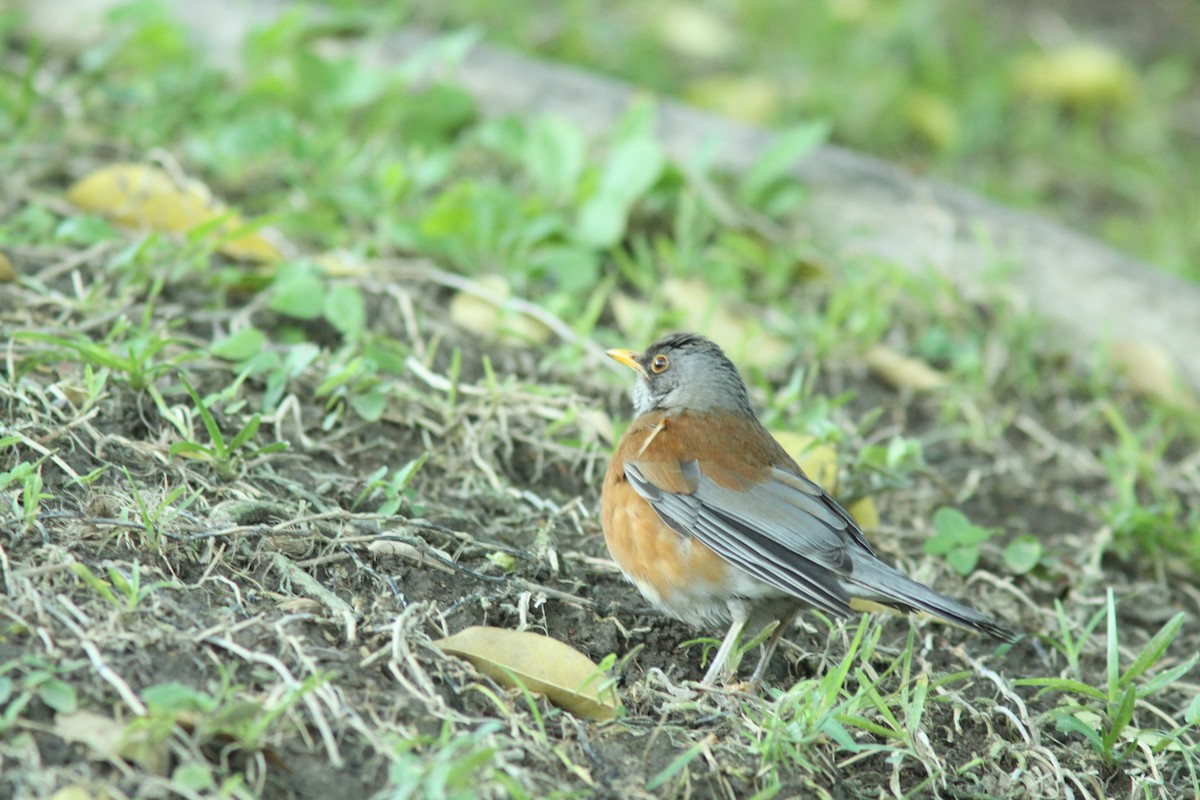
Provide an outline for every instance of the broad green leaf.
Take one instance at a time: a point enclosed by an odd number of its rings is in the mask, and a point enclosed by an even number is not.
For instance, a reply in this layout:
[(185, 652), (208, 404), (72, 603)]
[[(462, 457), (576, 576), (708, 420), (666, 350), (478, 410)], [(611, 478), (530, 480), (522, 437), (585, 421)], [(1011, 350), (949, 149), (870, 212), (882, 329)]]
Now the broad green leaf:
[(585, 163), (586, 141), (577, 124), (556, 116), (546, 116), (531, 123), (522, 155), (525, 168), (541, 191), (552, 199), (567, 199), (575, 190), (580, 180)]
[(192, 710), (210, 710), (216, 706), (216, 701), (204, 692), (179, 682), (167, 682), (149, 686), (141, 690), (140, 697), (149, 708), (169, 711)]
[(366, 309), (361, 291), (356, 286), (340, 285), (331, 289), (325, 297), (323, 313), (327, 321), (343, 335), (351, 339), (357, 339), (365, 329), (366, 321)]
[(387, 406), (387, 394), (384, 390), (377, 388), (364, 392), (353, 394), (350, 399), (351, 406), (358, 416), (365, 421), (372, 422), (379, 420), (382, 416)]
[(960, 548), (950, 552), (946, 556), (947, 563), (961, 575), (967, 575), (973, 571), (978, 561), (979, 554), (977, 549), (971, 548)]
[(55, 711), (61, 713), (73, 713), (77, 707), (77, 696), (74, 688), (69, 684), (57, 678), (52, 678), (39, 685), (37, 690), (39, 698), (48, 706)]
[(217, 340), (210, 348), (210, 354), (231, 361), (243, 361), (257, 355), (265, 345), (267, 341), (266, 335), (252, 326), (247, 326), (234, 333)]
[(313, 275), (298, 275), (294, 277), (281, 277), (272, 287), (269, 305), (271, 309), (297, 319), (312, 320), (320, 316), (324, 308), (325, 290), (325, 283)]
[(637, 137), (618, 142), (612, 149), (601, 178), (600, 194), (619, 199), (624, 205), (629, 206), (638, 200), (658, 181), (665, 163), (661, 145), (654, 139), (647, 137)]
[(628, 206), (618, 198), (603, 193), (592, 197), (584, 203), (579, 212), (572, 237), (581, 244), (598, 249), (603, 249), (616, 246), (624, 236), (628, 212)]
[(1043, 553), (1043, 549), (1040, 539), (1030, 534), (1022, 534), (1013, 539), (1004, 549), (1003, 554), (1004, 563), (1010, 572), (1018, 575), (1025, 574), (1038, 565)]
[(764, 201), (767, 190), (779, 180), (790, 176), (791, 171), (798, 162), (814, 150), (828, 138), (830, 127), (826, 121), (806, 123), (780, 134), (776, 139), (749, 169), (738, 191), (738, 199), (747, 205), (755, 206)]

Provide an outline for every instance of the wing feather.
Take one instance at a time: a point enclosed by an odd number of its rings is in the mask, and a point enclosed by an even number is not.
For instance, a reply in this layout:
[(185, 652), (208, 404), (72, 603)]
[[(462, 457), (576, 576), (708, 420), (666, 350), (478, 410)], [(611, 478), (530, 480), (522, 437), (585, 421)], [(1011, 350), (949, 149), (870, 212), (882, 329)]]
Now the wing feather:
[[(624, 470), (633, 488), (651, 505), (667, 525), (683, 535), (694, 537), (724, 558), (760, 580), (837, 616), (850, 614), (850, 597), (841, 582), (853, 568), (848, 546), (855, 546), (857, 537), (847, 530), (856, 527), (840, 507), (823, 502), (828, 497), (818, 490), (816, 495), (806, 485), (776, 479), (774, 473), (764, 482), (743, 484), (746, 489), (728, 488), (708, 477), (703, 464), (696, 461), (677, 462), (678, 468), (662, 467), (663, 461), (627, 461)], [(676, 486), (681, 485), (689, 491), (672, 491), (658, 484), (651, 476), (669, 475)]]

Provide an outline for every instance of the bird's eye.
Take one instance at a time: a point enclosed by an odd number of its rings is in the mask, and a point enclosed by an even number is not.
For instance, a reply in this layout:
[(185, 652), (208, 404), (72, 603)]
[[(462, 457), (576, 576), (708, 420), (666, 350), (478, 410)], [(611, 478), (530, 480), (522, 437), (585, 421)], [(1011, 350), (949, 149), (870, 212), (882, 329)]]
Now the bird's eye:
[(669, 359), (663, 353), (655, 356), (651, 363), (651, 368), (654, 373), (657, 374), (664, 372), (669, 366)]

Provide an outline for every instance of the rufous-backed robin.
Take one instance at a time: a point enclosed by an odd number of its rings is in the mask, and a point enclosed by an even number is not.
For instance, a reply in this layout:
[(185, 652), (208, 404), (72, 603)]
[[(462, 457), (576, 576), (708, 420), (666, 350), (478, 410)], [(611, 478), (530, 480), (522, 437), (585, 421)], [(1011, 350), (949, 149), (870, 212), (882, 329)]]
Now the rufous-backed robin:
[(729, 628), (702, 682), (711, 686), (723, 670), (741, 632), (749, 625), (754, 633), (775, 619), (780, 623), (766, 643), (750, 683), (757, 685), (778, 641), (800, 610), (811, 607), (841, 618), (872, 603), (905, 612), (921, 611), (1010, 643), (1015, 633), (982, 614), (909, 578), (880, 560), (849, 513), (810, 479), (758, 420), (738, 371), (715, 343), (699, 335), (682, 333), (665, 336), (641, 353), (612, 349), (606, 354), (638, 373), (633, 395), (635, 418), (618, 445), (606, 475), (601, 496), (602, 527), (610, 553), (627, 578), (658, 608), (699, 628), (729, 623)]

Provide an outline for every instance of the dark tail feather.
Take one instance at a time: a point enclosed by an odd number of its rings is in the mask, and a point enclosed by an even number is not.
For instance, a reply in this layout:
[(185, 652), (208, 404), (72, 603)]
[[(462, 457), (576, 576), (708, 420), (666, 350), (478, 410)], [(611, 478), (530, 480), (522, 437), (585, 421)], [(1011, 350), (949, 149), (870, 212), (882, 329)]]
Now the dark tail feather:
[(1011, 643), (1016, 641), (1018, 636), (1014, 631), (969, 607), (909, 578), (881, 561), (872, 558), (859, 560), (855, 565), (847, 587), (851, 596), (893, 607), (907, 612), (924, 611), (956, 625), (982, 633), (1001, 641)]

